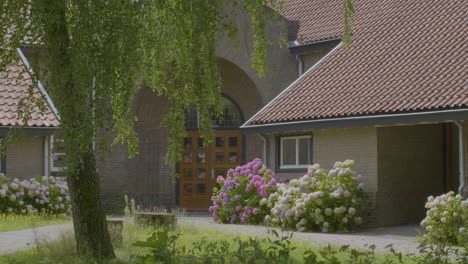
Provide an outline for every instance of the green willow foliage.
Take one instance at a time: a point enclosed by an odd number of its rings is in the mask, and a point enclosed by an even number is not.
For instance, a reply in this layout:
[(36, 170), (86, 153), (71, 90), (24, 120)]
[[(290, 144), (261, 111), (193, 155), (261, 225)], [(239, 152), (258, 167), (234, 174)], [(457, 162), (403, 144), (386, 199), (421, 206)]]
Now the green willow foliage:
[[(230, 15), (232, 10), (241, 8), (251, 16), (254, 39), (254, 49), (252, 55), (252, 65), (261, 77), (267, 73), (266, 51), (270, 43), (267, 38), (266, 27), (268, 20), (280, 10), (284, 0), (245, 0), (241, 1), (223, 0), (83, 0), (79, 1), (63, 0), (2, 0), (0, 4), (0, 72), (10, 63), (18, 60), (15, 48), (27, 46), (40, 51), (33, 56), (36, 62), (35, 77), (44, 82), (47, 89), (58, 109), (62, 124), (61, 135), (66, 141), (67, 163), (71, 169), (85, 154), (93, 152), (92, 145), (99, 144), (98, 149), (108, 149), (108, 133), (114, 133), (116, 141), (128, 144), (130, 156), (136, 154), (138, 142), (134, 129), (135, 118), (132, 112), (132, 105), (135, 94), (141, 85), (150, 86), (155, 93), (168, 97), (170, 109), (162, 124), (169, 129), (169, 148), (166, 158), (172, 167), (180, 159), (181, 139), (185, 135), (184, 114), (194, 105), (199, 110), (203, 137), (210, 141), (213, 134), (211, 126), (213, 117), (219, 115), (222, 110), (220, 90), (221, 82), (215, 53), (217, 41), (223, 35), (236, 36), (236, 24)], [(347, 17), (352, 9), (350, 0), (344, 0)], [(274, 6), (276, 11), (272, 11), (264, 6)]]

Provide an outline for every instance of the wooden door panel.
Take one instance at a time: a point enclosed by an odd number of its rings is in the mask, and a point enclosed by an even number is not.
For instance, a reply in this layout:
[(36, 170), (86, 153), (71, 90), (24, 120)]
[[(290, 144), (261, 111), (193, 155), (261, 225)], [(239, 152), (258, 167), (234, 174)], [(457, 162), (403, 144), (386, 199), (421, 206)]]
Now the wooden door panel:
[(214, 142), (208, 146), (204, 147), (200, 138), (200, 133), (197, 131), (188, 132), (187, 137), (184, 138), (184, 148), (182, 160), (180, 164), (179, 192), (180, 196), (180, 206), (189, 210), (197, 210), (206, 211), (211, 204), (212, 190), (216, 183), (216, 179), (218, 175), (225, 175), (228, 169), (236, 167), (242, 163), (242, 154), (243, 138), (241, 130), (217, 130), (215, 134)]

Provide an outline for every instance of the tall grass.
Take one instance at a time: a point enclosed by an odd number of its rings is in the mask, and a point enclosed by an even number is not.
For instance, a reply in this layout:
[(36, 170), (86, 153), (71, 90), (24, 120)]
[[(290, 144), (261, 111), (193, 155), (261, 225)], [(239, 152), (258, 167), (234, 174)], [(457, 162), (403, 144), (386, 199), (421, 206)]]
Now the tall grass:
[(60, 216), (48, 215), (41, 215), (37, 214), (25, 215), (16, 215), (12, 214), (8, 215), (4, 214), (0, 214), (0, 232), (4, 232), (8, 231), (19, 230), (38, 227), (50, 225), (57, 224), (67, 223), (71, 221), (70, 217), (59, 215)]

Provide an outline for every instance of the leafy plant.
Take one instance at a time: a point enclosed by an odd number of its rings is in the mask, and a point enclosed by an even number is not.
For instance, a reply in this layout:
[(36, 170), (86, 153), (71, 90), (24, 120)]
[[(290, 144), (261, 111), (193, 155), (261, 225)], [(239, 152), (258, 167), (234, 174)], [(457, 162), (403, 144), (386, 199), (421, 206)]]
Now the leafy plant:
[(10, 179), (5, 176), (0, 176), (0, 214), (26, 214), (43, 213), (56, 215), (61, 214), (71, 214), (71, 206), (67, 183), (64, 178), (48, 176), (44, 176), (33, 178), (29, 180)]
[(421, 222), (421, 226), (425, 228), (429, 232), (423, 236), (426, 242), (441, 244), (455, 245), (464, 246), (468, 246), (468, 200), (463, 198), (459, 195), (455, 195), (454, 192), (450, 192), (436, 197), (431, 196), (429, 197), (425, 206), (428, 209), (426, 218)]
[(276, 190), (277, 181), (272, 171), (264, 166), (261, 160), (257, 158), (251, 162), (243, 166), (239, 166), (234, 169), (230, 169), (224, 178), (221, 174), (217, 179), (218, 187), (213, 188), (213, 195), (212, 199), (213, 203), (209, 210), (213, 213), (213, 221), (218, 221), (225, 223), (260, 224), (264, 222), (265, 217), (269, 212), (270, 208), (260, 203), (262, 199), (267, 197)]

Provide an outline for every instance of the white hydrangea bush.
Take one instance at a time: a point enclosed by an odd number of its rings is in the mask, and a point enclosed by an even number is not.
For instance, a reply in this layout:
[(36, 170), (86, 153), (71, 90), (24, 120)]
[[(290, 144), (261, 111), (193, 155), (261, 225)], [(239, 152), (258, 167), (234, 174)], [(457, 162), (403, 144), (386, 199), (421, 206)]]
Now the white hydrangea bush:
[(71, 203), (67, 184), (64, 178), (47, 176), (32, 178), (28, 180), (10, 179), (3, 175), (0, 175), (0, 214), (28, 214), (43, 213), (56, 215), (61, 214), (71, 214)]
[(329, 171), (320, 168), (319, 164), (309, 166), (308, 173), (301, 178), (292, 180), (288, 183), (279, 184), (275, 193), (273, 193), (267, 198), (262, 199), (260, 203), (268, 205), (271, 209), (271, 214), (266, 217), (265, 221), (271, 225), (302, 231), (343, 232), (349, 231), (356, 226), (362, 224), (362, 215), (364, 198), (362, 189), (364, 178), (352, 171), (355, 162), (351, 160), (347, 160), (343, 162), (336, 162), (333, 169)]
[(461, 195), (455, 195), (453, 191), (436, 197), (429, 196), (425, 206), (427, 210), (425, 219), (421, 222), (421, 226), (429, 232), (424, 235), (425, 240), (431, 243), (467, 246), (468, 244), (468, 203), (467, 199), (463, 199)]

